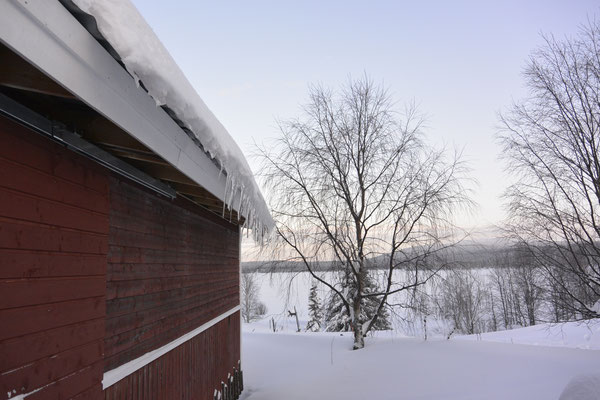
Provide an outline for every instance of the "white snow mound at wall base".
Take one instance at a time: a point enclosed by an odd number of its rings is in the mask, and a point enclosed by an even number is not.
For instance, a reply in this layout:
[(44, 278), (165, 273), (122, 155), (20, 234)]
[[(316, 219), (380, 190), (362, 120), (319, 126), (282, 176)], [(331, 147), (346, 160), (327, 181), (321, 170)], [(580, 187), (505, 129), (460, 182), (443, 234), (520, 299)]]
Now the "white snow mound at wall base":
[[(224, 198), (227, 205), (246, 218), (245, 226), (253, 230), (256, 238), (262, 238), (272, 230), (274, 223), (245, 158), (240, 149), (224, 127), (207, 107), (148, 24), (129, 0), (72, 0), (82, 11), (94, 17), (99, 30), (103, 36), (117, 52), (129, 73), (137, 80), (141, 81), (158, 106), (165, 105), (174, 112), (178, 119), (195, 135), (209, 155), (217, 160), (227, 174), (227, 186)], [(240, 200), (233, 204), (232, 200), (238, 195)]]
[(560, 396), (559, 400), (600, 400), (600, 373), (596, 374), (584, 374), (575, 376), (567, 385)]

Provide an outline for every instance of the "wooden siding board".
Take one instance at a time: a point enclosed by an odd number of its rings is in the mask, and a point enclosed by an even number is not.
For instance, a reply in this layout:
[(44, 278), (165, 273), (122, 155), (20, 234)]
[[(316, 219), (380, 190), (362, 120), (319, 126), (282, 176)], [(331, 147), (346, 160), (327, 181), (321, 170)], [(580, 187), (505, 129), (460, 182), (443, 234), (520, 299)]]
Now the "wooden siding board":
[(180, 332), (189, 332), (205, 322), (206, 315), (211, 319), (216, 317), (221, 314), (220, 307), (208, 312), (204, 305), (198, 310), (191, 312), (189, 316), (183, 316), (175, 315), (137, 329), (113, 336), (110, 339), (105, 341), (106, 349), (105, 356), (108, 369), (114, 368), (150, 351), (167, 344), (171, 341), (180, 336)]
[(4, 322), (0, 335), (0, 399), (7, 398), (9, 390), (13, 396), (38, 390), (27, 399), (45, 399), (68, 398), (81, 394), (80, 398), (97, 398), (102, 395), (100, 385), (102, 377), (104, 336), (106, 255), (108, 251), (108, 172), (90, 161), (0, 115), (0, 266), (0, 320)]
[(76, 277), (46, 278), (25, 279), (0, 280), (0, 291), (3, 295), (0, 299), (0, 309), (4, 309), (59, 302), (74, 299), (83, 299), (94, 297), (103, 296), (105, 292), (105, 281), (103, 276), (83, 277), (80, 276)]
[[(59, 381), (63, 378), (73, 375), (77, 375), (83, 369), (87, 368), (93, 364), (102, 362), (102, 342), (97, 340), (82, 346), (74, 347), (48, 357), (44, 357), (26, 365), (11, 371), (3, 373), (0, 387), (1, 393), (6, 393), (14, 388), (18, 388), (23, 392), (27, 393), (50, 383)], [(87, 387), (83, 387), (82, 389), (72, 394), (76, 394)], [(97, 375), (96, 382), (100, 377), (102, 375)]]
[[(209, 211), (186, 199), (176, 198), (170, 203), (179, 206), (179, 211), (195, 217), (201, 217), (203, 220), (203, 224), (209, 223), (214, 224), (236, 235), (239, 230), (237, 225), (229, 222), (225, 219)], [(119, 199), (111, 198), (111, 204), (117, 210), (119, 202), (126, 205), (131, 212), (139, 211), (142, 209), (130, 206), (132, 201), (142, 207), (152, 205), (151, 209), (161, 204), (152, 203), (151, 199), (140, 199), (139, 192), (139, 186), (130, 185), (127, 181), (116, 182), (122, 187), (117, 188), (121, 195)], [(186, 217), (181, 216), (177, 218), (182, 218), (189, 221)]]
[(212, 400), (214, 389), (220, 389), (220, 385), (238, 364), (239, 357), (240, 321), (240, 315), (238, 311), (210, 328), (172, 350), (156, 360), (136, 371), (126, 378), (105, 389), (105, 400), (121, 398), (126, 395), (128, 399), (137, 400), (172, 399), (189, 399)]
[(94, 233), (105, 234), (107, 230), (107, 219), (105, 214), (99, 213), (68, 205), (62, 203), (57, 201), (44, 199), (34, 195), (21, 193), (19, 192), (5, 189), (0, 191), (0, 216), (3, 217), (71, 229)]
[[(186, 224), (190, 224), (190, 218), (194, 218), (195, 214), (180, 208), (180, 214), (171, 218), (166, 218), (169, 214), (165, 210), (165, 216), (157, 215), (161, 210), (159, 207), (155, 208), (142, 204), (138, 207), (134, 208), (130, 205), (123, 207), (119, 207), (113, 204), (114, 208), (110, 211), (116, 218), (112, 221), (112, 226), (116, 228), (135, 233), (155, 235), (161, 235), (165, 237), (173, 237), (174, 234), (185, 240), (194, 240), (196, 236), (185, 236), (192, 231), (187, 230)], [(200, 224), (204, 229), (211, 230), (219, 230), (223, 229), (222, 225), (211, 221), (207, 218)], [(157, 217), (153, 220), (143, 220), (148, 217), (148, 211)], [(190, 228), (197, 229), (197, 226), (190, 225)], [(230, 232), (230, 234), (235, 235), (236, 231)], [(214, 244), (220, 245), (219, 242)]]
[(76, 395), (71, 400), (100, 400), (104, 399), (104, 396), (101, 383), (96, 383), (96, 384)]
[(97, 342), (103, 338), (102, 332), (104, 325), (104, 319), (100, 318), (95, 320), (86, 321), (53, 329), (46, 330), (33, 334), (7, 340), (0, 342), (0, 371), (4, 372), (33, 362), (42, 358), (51, 356), (65, 351), (71, 348), (80, 346), (92, 342)]
[[(33, 399), (76, 398), (98, 398), (102, 372), (113, 365), (121, 364), (169, 342), (239, 304), (239, 228), (182, 199), (166, 200), (132, 183), (108, 177), (109, 173), (91, 162), (5, 118), (0, 116), (0, 262), (4, 267), (0, 273), (0, 321), (12, 321), (0, 331), (1, 370), (11, 372), (0, 380), (3, 389), (20, 385), (18, 394), (44, 387), (27, 398)], [(239, 358), (239, 315), (232, 329), (229, 317), (182, 347), (182, 353), (168, 353), (167, 357), (122, 381), (126, 387), (105, 391), (106, 397), (155, 398), (159, 392), (166, 398), (198, 398), (202, 390), (211, 396), (216, 384), (226, 377)], [(103, 322), (107, 311), (110, 325)], [(103, 360), (104, 353), (114, 355)]]
[(0, 132), (8, 132), (10, 134), (0, 135), (0, 157), (25, 166), (36, 169), (45, 174), (49, 174), (58, 179), (62, 179), (98, 193), (102, 196), (106, 196), (108, 192), (108, 182), (105, 171), (92, 165), (90, 161), (78, 156), (72, 152), (44, 138), (24, 127), (4, 117), (0, 117)]
[(111, 178), (110, 183), (110, 217), (108, 259), (106, 291), (107, 301), (107, 317), (105, 347), (106, 361), (104, 370), (110, 370), (170, 342), (239, 304), (239, 228), (227, 223), (217, 222), (206, 211), (160, 197), (139, 186)]
[(208, 274), (220, 274), (234, 271), (238, 269), (238, 265), (233, 265), (225, 264), (220, 266), (220, 271), (198, 271), (196, 264), (152, 263), (137, 263), (119, 264), (109, 263), (107, 266), (107, 280), (112, 281), (121, 281), (170, 277), (193, 276), (205, 276)]
[(0, 217), (0, 249), (20, 249), (24, 250), (68, 252), (93, 254), (99, 254), (103, 255), (107, 253), (108, 243), (106, 235), (87, 232), (83, 232), (55, 226), (45, 225)]
[[(153, 250), (159, 250), (158, 254), (172, 246), (178, 249), (180, 254), (184, 254), (195, 257), (202, 256), (206, 258), (217, 255), (217, 260), (227, 260), (231, 262), (238, 259), (238, 249), (232, 245), (238, 234), (222, 230), (217, 224), (211, 224), (192, 226), (186, 226), (185, 220), (181, 221), (167, 220), (161, 222), (162, 228), (153, 230), (151, 226), (146, 229), (139, 219), (136, 223), (142, 225), (136, 230), (133, 222), (121, 222), (122, 227), (115, 226), (115, 218), (120, 220), (121, 216), (112, 214), (111, 219), (111, 236), (110, 244), (115, 247), (134, 248)], [(224, 240), (218, 242), (209, 236), (213, 232), (217, 234)], [(143, 212), (143, 218), (148, 218), (148, 214), (153, 211)], [(178, 264), (184, 260), (177, 260)], [(138, 230), (145, 230), (139, 233)], [(166, 254), (171, 254), (167, 250)], [(124, 262), (119, 259), (119, 263)]]
[(123, 315), (107, 318), (106, 323), (106, 329), (112, 333), (117, 334), (131, 330), (137, 327), (147, 325), (157, 321), (163, 321), (166, 315), (179, 312), (191, 315), (200, 303), (204, 307), (208, 307), (213, 304), (217, 304), (218, 309), (220, 309), (224, 301), (230, 302), (229, 296), (225, 296), (218, 291), (206, 291), (208, 292), (203, 293), (199, 296), (187, 299), (183, 301), (173, 301), (167, 302), (155, 308), (152, 308), (137, 312), (133, 315)]
[(174, 277), (167, 277), (147, 279), (136, 279), (124, 281), (108, 281), (109, 285), (107, 292), (107, 299), (110, 300), (117, 298), (136, 296), (140, 296), (151, 293), (169, 291), (180, 289), (199, 287), (200, 286), (203, 292), (210, 287), (210, 283), (212, 282), (230, 295), (233, 295), (237, 285), (237, 281), (231, 277), (227, 279), (215, 274), (211, 280), (211, 275), (207, 274), (201, 275), (185, 275)]
[(34, 251), (18, 249), (3, 249), (0, 253), (0, 264), (2, 267), (0, 270), (0, 279), (13, 278), (36, 278), (78, 276), (104, 276), (106, 269), (106, 256), (102, 254), (68, 253), (44, 251)]
[[(37, 305), (31, 306), (8, 309), (0, 309), (0, 321), (8, 321), (0, 331), (0, 340), (14, 338), (81, 322), (93, 320), (100, 318), (104, 319), (105, 313), (105, 300), (104, 295), (92, 298), (71, 300), (63, 302)], [(104, 334), (104, 327), (101, 333)]]
[(101, 375), (102, 365), (102, 360), (92, 365), (87, 366), (78, 371), (59, 380), (53, 382), (39, 391), (34, 393), (27, 397), (27, 400), (46, 400), (69, 399), (92, 387), (98, 387), (99, 379)]
[(35, 195), (39, 198), (58, 202), (85, 210), (105, 214), (108, 209), (108, 194), (105, 192), (98, 192), (85, 187), (73, 182), (58, 178), (52, 174), (0, 157), (0, 185), (4, 188)]
[[(136, 347), (142, 348), (147, 351), (171, 342), (170, 338), (184, 328), (186, 332), (194, 329), (202, 324), (207, 316), (212, 319), (217, 317), (221, 314), (222, 302), (218, 302), (208, 305), (201, 305), (191, 310), (184, 315), (177, 314), (168, 316), (155, 321), (155, 322), (140, 326), (135, 329), (126, 331), (113, 336), (106, 340), (108, 347), (106, 354), (108, 356), (114, 355), (127, 349), (137, 352)], [(156, 345), (152, 343), (160, 343), (162, 344)]]
[(238, 301), (239, 295), (229, 293), (236, 285), (231, 282), (221, 284), (217, 283), (212, 287), (208, 287), (206, 284), (165, 291), (155, 292), (143, 295), (112, 299), (107, 305), (108, 313), (111, 318), (127, 314), (132, 314), (142, 312), (146, 310), (162, 307), (167, 307), (172, 303), (180, 303), (183, 307), (186, 303), (184, 301), (194, 298), (200, 302), (205, 298), (212, 298), (217, 295), (221, 296), (224, 295), (230, 300), (231, 308), (239, 303)]
[(149, 249), (136, 247), (110, 246), (108, 258), (108, 262), (117, 264), (121, 263), (126, 264), (136, 263), (169, 264), (177, 263), (180, 264), (190, 264), (190, 255), (194, 255), (198, 257), (198, 261), (202, 261), (203, 259), (209, 262), (210, 258), (205, 256), (201, 253), (185, 252), (186, 251), (179, 252), (171, 250)]

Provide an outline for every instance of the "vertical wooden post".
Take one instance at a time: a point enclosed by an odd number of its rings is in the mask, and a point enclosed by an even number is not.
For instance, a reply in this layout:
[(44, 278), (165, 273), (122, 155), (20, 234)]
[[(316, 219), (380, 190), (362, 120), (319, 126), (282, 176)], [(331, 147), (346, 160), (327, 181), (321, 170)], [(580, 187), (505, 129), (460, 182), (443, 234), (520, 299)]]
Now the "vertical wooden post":
[(289, 316), (295, 316), (295, 318), (297, 326), (297, 332), (301, 332), (300, 327), (296, 308), (294, 305), (294, 310), (293, 314), (289, 309), (288, 312)]
[(244, 389), (243, 378), (243, 371), (241, 367), (241, 360), (238, 360), (238, 367), (240, 375), (240, 391), (241, 393)]
[(237, 370), (234, 366), (233, 371), (233, 384), (234, 398), (237, 399), (240, 393), (239, 390), (239, 375)]

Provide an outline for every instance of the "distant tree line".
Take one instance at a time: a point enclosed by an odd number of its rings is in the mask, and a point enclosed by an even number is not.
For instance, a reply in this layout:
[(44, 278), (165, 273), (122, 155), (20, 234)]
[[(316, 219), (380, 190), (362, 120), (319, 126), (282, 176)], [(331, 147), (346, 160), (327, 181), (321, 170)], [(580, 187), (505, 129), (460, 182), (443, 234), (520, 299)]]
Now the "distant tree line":
[[(455, 268), (442, 271), (426, 289), (417, 291), (411, 296), (410, 306), (415, 322), (435, 318), (446, 321), (449, 327), (448, 333), (473, 334), (524, 327), (548, 322), (555, 323), (585, 319), (585, 316), (575, 311), (575, 301), (566, 293), (548, 276), (547, 269), (539, 266), (527, 248), (516, 247), (494, 253), (492, 258), (496, 267), (479, 269), (465, 268)], [(570, 290), (576, 292), (574, 285)], [(596, 301), (590, 297), (589, 302)], [(585, 298), (583, 292), (580, 298)]]
[(558, 40), (552, 36), (546, 37), (546, 43), (532, 55), (524, 74), (529, 93), (528, 97), (516, 104), (501, 117), (503, 129), (500, 139), (504, 147), (503, 153), (516, 181), (506, 192), (509, 209), (508, 229), (512, 238), (528, 251), (532, 265), (542, 269), (551, 286), (559, 318), (589, 319), (600, 316), (600, 148), (600, 21), (592, 20), (573, 38)]
[[(505, 193), (510, 216), (504, 227), (513, 248), (488, 255), (486, 261), (452, 259), (452, 235), (448, 235), (453, 213), (460, 207), (469, 207), (466, 170), (458, 154), (449, 157), (445, 151), (429, 148), (420, 133), (421, 122), (411, 107), (401, 119), (386, 90), (367, 78), (351, 81), (337, 93), (322, 87), (313, 87), (303, 116), (280, 124), (282, 136), (274, 146), (259, 148), (263, 164), (262, 178), (272, 192), (271, 204), (277, 224), (277, 243), (290, 262), (280, 264), (280, 271), (306, 269), (317, 282), (329, 289), (330, 295), (324, 302), (319, 329), (353, 330), (355, 350), (364, 347), (364, 336), (383, 322), (392, 307), (409, 307), (426, 328), (429, 315), (451, 321), (452, 332), (473, 333), (552, 322), (598, 318), (600, 309), (600, 22), (591, 20), (575, 38), (558, 40), (549, 35), (544, 46), (533, 53), (523, 75), (530, 94), (501, 115), (502, 132), (499, 136), (507, 166), (516, 181)], [(473, 268), (492, 264), (488, 274), (475, 273)], [(399, 304), (392, 300), (400, 295), (404, 296)], [(371, 303), (377, 303), (373, 313), (369, 312)]]

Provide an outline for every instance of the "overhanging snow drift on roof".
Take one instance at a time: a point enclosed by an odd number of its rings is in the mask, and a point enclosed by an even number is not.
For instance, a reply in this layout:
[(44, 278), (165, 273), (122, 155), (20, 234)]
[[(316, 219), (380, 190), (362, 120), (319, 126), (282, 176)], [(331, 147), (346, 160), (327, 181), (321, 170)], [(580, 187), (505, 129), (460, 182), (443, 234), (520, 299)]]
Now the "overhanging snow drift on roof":
[[(204, 149), (211, 157), (215, 158), (227, 175), (227, 186), (224, 202), (250, 220), (249, 224), (256, 229), (271, 229), (273, 221), (242, 152), (227, 131), (205, 104), (175, 62), (169, 53), (131, 2), (127, 0), (72, 0), (81, 10), (95, 18), (98, 29), (104, 38), (114, 49), (129, 72), (136, 80), (140, 80), (157, 105), (167, 106), (187, 129), (194, 134)], [(239, 191), (238, 204), (233, 204), (235, 193)]]
[[(247, 227), (252, 228), (256, 236), (264, 236), (273, 226), (273, 221), (246, 161), (240, 150), (225, 129), (208, 109), (133, 5), (127, 1), (74, 2), (95, 18), (100, 31), (116, 52), (129, 73), (98, 42), (59, 2), (8, 0), (0, 2), (0, 40), (18, 54), (105, 117), (142, 143), (184, 174), (243, 216)], [(141, 80), (146, 91), (139, 87), (131, 76)], [(173, 114), (177, 122), (162, 108), (156, 105), (163, 105)], [(187, 135), (177, 123), (186, 127)], [(221, 168), (215, 165), (215, 159)]]

